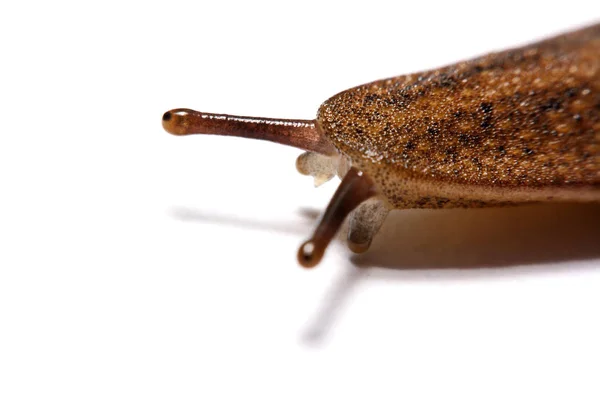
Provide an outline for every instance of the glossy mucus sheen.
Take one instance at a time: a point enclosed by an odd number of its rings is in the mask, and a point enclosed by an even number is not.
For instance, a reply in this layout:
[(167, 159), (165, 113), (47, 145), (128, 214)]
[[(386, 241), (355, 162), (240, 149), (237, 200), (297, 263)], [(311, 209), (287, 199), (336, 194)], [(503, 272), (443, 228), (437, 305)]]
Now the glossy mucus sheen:
[(202, 113), (187, 109), (175, 109), (163, 114), (163, 127), (173, 135), (212, 134), (267, 140), (307, 150), (295, 163), (299, 172), (313, 177), (316, 187), (337, 175), (343, 178), (312, 236), (298, 250), (298, 262), (305, 267), (314, 267), (322, 258), (326, 249), (344, 221), (348, 220), (348, 246), (356, 253), (365, 252), (391, 209), (501, 206), (543, 201), (600, 202), (600, 23), (522, 47), (495, 53), (430, 71), (381, 80), (347, 90), (325, 101), (319, 109), (316, 120), (287, 120)]
[(163, 127), (167, 132), (177, 136), (182, 136), (196, 134), (212, 134), (226, 136), (232, 136), (271, 141), (322, 154), (335, 154), (335, 149), (320, 133), (315, 126), (315, 121), (309, 120), (276, 119), (270, 118), (262, 118), (205, 113), (189, 109), (180, 108), (168, 111), (163, 115), (162, 121)]
[(319, 110), (317, 124), (340, 152), (371, 177), (392, 208), (418, 208), (467, 207), (550, 200), (586, 201), (600, 199), (600, 24), (523, 47), (489, 55), (431, 71), (381, 80), (345, 91), (326, 101)]

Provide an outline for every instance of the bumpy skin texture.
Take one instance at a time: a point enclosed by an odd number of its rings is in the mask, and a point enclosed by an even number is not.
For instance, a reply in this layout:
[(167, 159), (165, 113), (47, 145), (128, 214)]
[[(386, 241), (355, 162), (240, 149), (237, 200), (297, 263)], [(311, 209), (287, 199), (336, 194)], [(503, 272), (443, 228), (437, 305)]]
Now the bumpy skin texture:
[(551, 200), (600, 201), (600, 24), (523, 47), (489, 55), (436, 70), (378, 81), (345, 91), (326, 101), (318, 111), (317, 126), (339, 151), (373, 179), (389, 206), (399, 208), (423, 207), (428, 208), (492, 205)]

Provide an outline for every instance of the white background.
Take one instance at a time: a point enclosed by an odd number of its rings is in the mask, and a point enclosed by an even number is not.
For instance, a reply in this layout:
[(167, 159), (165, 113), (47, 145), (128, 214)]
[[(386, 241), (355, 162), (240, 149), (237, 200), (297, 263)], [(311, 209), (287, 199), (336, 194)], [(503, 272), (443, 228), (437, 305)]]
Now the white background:
[(313, 119), (320, 102), (343, 89), (380, 78), (431, 68), (600, 20), (600, 3), (591, 1), (545, 2), (363, 2), (360, 6), (319, 2), (116, 2), (5, 2), (0, 8), (0, 116), (0, 399), (246, 399), (393, 398), (416, 399), (596, 399), (600, 397), (600, 210), (599, 206), (553, 205), (494, 210), (406, 211), (392, 214), (367, 256), (355, 258), (339, 240), (333, 244), (319, 268), (303, 271), (295, 261), (297, 247), (309, 235), (339, 180), (314, 190), (311, 179), (295, 172), (295, 158), (302, 152), (274, 144), (241, 139), (201, 136), (177, 138), (163, 132), (160, 121), (163, 111), (177, 107), (255, 116)]

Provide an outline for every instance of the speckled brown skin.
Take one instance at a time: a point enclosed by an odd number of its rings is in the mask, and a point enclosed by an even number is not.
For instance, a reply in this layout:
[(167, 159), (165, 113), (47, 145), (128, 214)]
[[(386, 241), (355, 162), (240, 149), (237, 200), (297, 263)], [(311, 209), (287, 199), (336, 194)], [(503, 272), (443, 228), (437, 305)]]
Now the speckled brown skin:
[(502, 205), (535, 201), (600, 201), (600, 24), (590, 27), (520, 48), (492, 54), (432, 71), (377, 81), (345, 91), (326, 101), (318, 111), (317, 127), (353, 165), (369, 175), (391, 208), (433, 208)]

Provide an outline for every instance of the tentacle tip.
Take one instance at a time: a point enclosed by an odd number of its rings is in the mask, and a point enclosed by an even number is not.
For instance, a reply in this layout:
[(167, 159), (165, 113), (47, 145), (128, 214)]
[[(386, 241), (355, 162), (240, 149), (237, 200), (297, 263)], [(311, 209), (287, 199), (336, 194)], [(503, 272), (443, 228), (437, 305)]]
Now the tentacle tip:
[(314, 186), (315, 188), (319, 187), (324, 184), (331, 180), (335, 175), (333, 174), (325, 174), (321, 175), (318, 175), (314, 176)]
[(371, 241), (366, 242), (362, 243), (354, 242), (349, 240), (347, 243), (349, 249), (354, 253), (359, 254), (364, 253), (370, 248), (371, 242)]
[(170, 110), (164, 113), (162, 117), (162, 125), (165, 130), (172, 135), (181, 136), (189, 134), (188, 129), (188, 115), (194, 111), (186, 109), (173, 109), (175, 110)]
[(318, 247), (313, 240), (308, 240), (300, 246), (297, 257), (300, 265), (305, 268), (312, 268), (316, 266), (321, 260), (323, 256), (323, 250)]
[(305, 159), (306, 157), (305, 155), (309, 152), (305, 152), (296, 159), (296, 170), (302, 175), (308, 176), (310, 175), (310, 171), (307, 167)]

